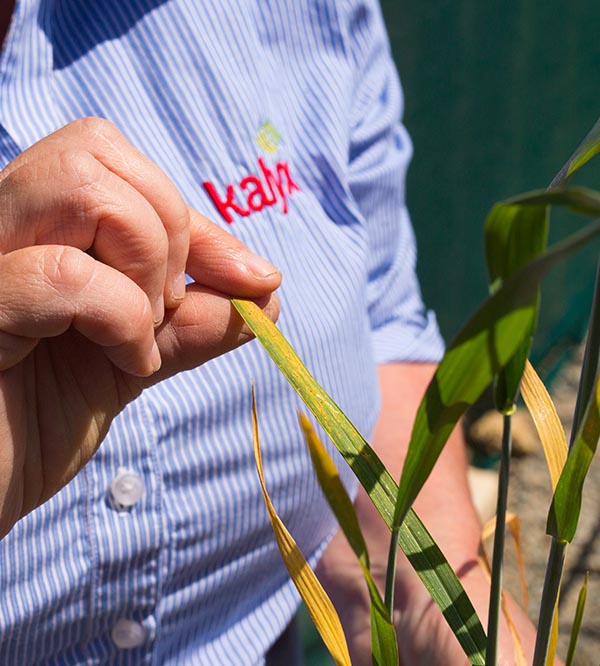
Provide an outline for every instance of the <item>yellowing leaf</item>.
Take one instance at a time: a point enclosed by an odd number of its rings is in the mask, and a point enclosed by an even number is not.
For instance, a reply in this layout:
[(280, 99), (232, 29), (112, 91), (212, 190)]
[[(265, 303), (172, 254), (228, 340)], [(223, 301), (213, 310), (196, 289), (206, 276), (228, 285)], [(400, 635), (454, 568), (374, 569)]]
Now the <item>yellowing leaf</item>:
[(309, 420), (304, 414), (300, 413), (299, 419), (309, 450), (318, 481), (346, 537), (359, 560), (368, 568), (369, 562), (367, 549), (352, 502), (344, 487), (335, 464), (316, 434)]
[(565, 433), (553, 403), (543, 383), (528, 360), (526, 364), (521, 384), (521, 393), (534, 422), (541, 441), (550, 474), (553, 491), (555, 489), (566, 461), (568, 449)]
[(302, 554), (295, 541), (279, 517), (270, 499), (265, 483), (260, 446), (255, 396), (253, 388), (252, 395), (252, 416), (253, 438), (255, 461), (266, 506), (280, 552), (290, 575), (304, 602), (317, 630), (335, 662), (336, 666), (351, 666), (347, 644), (339, 617), (331, 601)]
[(317, 478), (329, 504), (335, 515), (342, 530), (359, 561), (370, 594), (370, 613), (372, 637), (371, 641), (373, 662), (378, 666), (398, 666), (399, 661), (396, 632), (388, 610), (371, 575), (367, 547), (362, 534), (354, 506), (340, 478), (335, 464), (315, 432), (308, 418), (300, 412), (299, 420), (306, 439)]
[[(568, 448), (565, 433), (550, 395), (532, 365), (527, 361), (521, 384), (521, 393), (534, 422), (541, 442), (549, 471), (553, 490), (555, 490), (567, 458)], [(554, 610), (546, 662), (547, 666), (551, 666), (554, 662), (558, 639), (558, 598)]]

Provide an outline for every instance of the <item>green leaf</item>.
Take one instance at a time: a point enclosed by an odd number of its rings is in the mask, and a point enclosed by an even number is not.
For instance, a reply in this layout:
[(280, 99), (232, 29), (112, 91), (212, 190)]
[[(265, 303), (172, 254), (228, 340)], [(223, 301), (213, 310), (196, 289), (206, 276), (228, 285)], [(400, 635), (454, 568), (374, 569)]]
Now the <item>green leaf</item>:
[(552, 205), (557, 206), (561, 206), (579, 214), (590, 216), (596, 216), (600, 215), (600, 192), (584, 187), (572, 187), (568, 188), (558, 188), (546, 190), (541, 190), (529, 192), (507, 200), (505, 204), (514, 204), (526, 206)]
[[(486, 219), (484, 229), (485, 255), (491, 284), (496, 285), (521, 267), (526, 263), (543, 252), (546, 246), (548, 233), (548, 206), (544, 203), (524, 205), (523, 199), (518, 203), (498, 203), (492, 209)], [(537, 194), (528, 195), (527, 201), (536, 196)]]
[(398, 650), (396, 632), (388, 610), (371, 575), (368, 552), (353, 504), (339, 476), (336, 466), (317, 436), (308, 418), (300, 413), (299, 420), (306, 439), (317, 478), (327, 500), (345, 536), (357, 557), (363, 572), (370, 596), (370, 611), (372, 638), (372, 656), (374, 666), (398, 666)]
[(583, 584), (579, 594), (576, 609), (574, 620), (572, 628), (565, 666), (573, 666), (576, 647), (581, 627), (586, 603), (588, 583), (588, 572), (586, 572)]
[(579, 169), (597, 154), (600, 152), (600, 119), (599, 119), (579, 146), (551, 183), (551, 187), (562, 185)]
[[(486, 257), (492, 294), (501, 285), (503, 280), (544, 251), (547, 245), (548, 227), (548, 206), (544, 204), (526, 205), (511, 203), (499, 203), (494, 206), (486, 219), (484, 235)], [(533, 306), (535, 313), (528, 331), (524, 332), (523, 342), (516, 350), (512, 358), (500, 372), (496, 380), (495, 401), (497, 410), (506, 415), (513, 411), (516, 398), (536, 325), (540, 298), (536, 296)]]
[(429, 475), (451, 432), (464, 411), (476, 401), (497, 374), (514, 356), (531, 330), (536, 316), (537, 289), (550, 268), (568, 254), (583, 246), (600, 233), (600, 222), (596, 221), (558, 244), (508, 277), (467, 323), (447, 351), (430, 383), (418, 410), (402, 474), (394, 518), (394, 526), (400, 524)]
[(600, 430), (600, 385), (596, 376), (596, 383), (594, 393), (585, 410), (584, 417), (568, 456), (554, 494), (547, 522), (547, 533), (559, 540), (570, 542), (573, 538), (577, 527), (581, 508), (583, 485), (591, 462), (597, 447)]
[[(277, 328), (254, 302), (232, 298), (232, 303), (286, 378), (303, 400), (352, 469), (388, 526), (392, 526), (395, 500), (398, 486), (376, 454), (341, 410), (307, 370), (289, 343)], [(484, 666), (485, 633), (474, 609), (460, 582), (437, 545), (417, 515), (410, 509), (399, 531), (398, 542), (435, 602), (440, 608), (472, 664)]]
[[(600, 215), (600, 193), (584, 188), (572, 188), (530, 192), (495, 205), (486, 219), (484, 236), (486, 258), (492, 292), (499, 287), (503, 280), (529, 261), (540, 255), (546, 249), (548, 232), (548, 205), (559, 205), (584, 215)], [(499, 374), (496, 381), (495, 401), (496, 407), (501, 413), (508, 414), (513, 408), (537, 323), (538, 299), (535, 303), (536, 316), (522, 344), (517, 350), (514, 357)]]

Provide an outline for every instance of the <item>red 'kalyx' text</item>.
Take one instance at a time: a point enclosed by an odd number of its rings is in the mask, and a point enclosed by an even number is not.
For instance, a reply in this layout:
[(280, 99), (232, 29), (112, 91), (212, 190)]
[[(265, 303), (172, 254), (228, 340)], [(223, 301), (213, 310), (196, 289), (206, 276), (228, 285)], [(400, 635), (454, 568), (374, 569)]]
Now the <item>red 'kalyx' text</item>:
[(239, 189), (243, 194), (241, 199), (236, 199), (236, 191), (233, 184), (227, 185), (225, 195), (221, 196), (211, 181), (204, 181), (203, 185), (220, 215), (227, 223), (232, 224), (234, 220), (232, 212), (244, 217), (280, 202), (282, 212), (287, 215), (288, 209), (288, 197), (300, 189), (291, 176), (288, 161), (278, 161), (272, 169), (267, 166), (262, 157), (258, 157), (258, 164), (260, 175), (250, 174), (240, 180)]

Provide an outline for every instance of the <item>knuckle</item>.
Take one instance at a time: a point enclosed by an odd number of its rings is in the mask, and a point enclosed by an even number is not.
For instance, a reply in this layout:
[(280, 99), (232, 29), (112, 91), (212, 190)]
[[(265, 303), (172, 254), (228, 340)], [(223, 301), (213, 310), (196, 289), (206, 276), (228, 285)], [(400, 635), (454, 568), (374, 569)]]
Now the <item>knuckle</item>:
[(40, 271), (46, 283), (62, 296), (69, 298), (82, 291), (86, 288), (92, 278), (93, 272), (90, 265), (91, 259), (78, 249), (68, 246), (48, 246), (42, 250), (40, 258)]
[(100, 181), (102, 177), (102, 169), (97, 161), (91, 154), (82, 149), (71, 149), (61, 152), (58, 156), (58, 168), (63, 182), (63, 186), (74, 191), (81, 189), (87, 189)]
[(110, 139), (120, 135), (115, 125), (106, 119), (94, 116), (90, 116), (75, 120), (67, 125), (68, 130), (78, 135), (82, 135), (87, 139), (93, 141), (99, 138), (104, 139)]

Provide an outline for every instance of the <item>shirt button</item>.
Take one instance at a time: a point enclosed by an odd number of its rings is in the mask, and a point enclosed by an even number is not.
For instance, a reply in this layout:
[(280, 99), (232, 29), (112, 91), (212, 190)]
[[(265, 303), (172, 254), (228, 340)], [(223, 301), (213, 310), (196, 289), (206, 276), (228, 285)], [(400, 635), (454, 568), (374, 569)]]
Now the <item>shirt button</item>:
[(130, 507), (139, 501), (142, 497), (144, 493), (144, 483), (142, 478), (136, 473), (131, 470), (124, 468), (119, 468), (115, 477), (112, 481), (110, 487), (110, 494), (115, 503), (120, 507)]
[(140, 623), (130, 620), (122, 618), (117, 621), (111, 632), (111, 636), (112, 640), (117, 647), (121, 649), (130, 649), (138, 647), (143, 644), (146, 638), (146, 630)]

